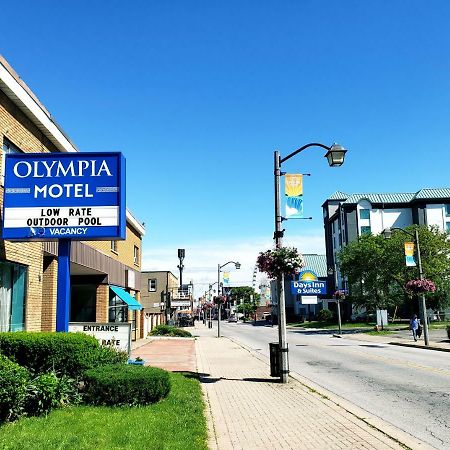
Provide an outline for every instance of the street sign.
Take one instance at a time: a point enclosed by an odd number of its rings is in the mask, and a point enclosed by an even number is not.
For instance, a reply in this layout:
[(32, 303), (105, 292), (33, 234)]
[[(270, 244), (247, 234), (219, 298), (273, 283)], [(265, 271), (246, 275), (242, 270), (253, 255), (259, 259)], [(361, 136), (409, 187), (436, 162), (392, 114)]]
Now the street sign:
[(78, 240), (125, 239), (126, 227), (125, 192), (125, 160), (121, 153), (113, 152), (103, 153), (36, 153), (10, 154), (6, 155), (3, 221), (3, 238), (9, 240), (41, 240), (73, 239)]

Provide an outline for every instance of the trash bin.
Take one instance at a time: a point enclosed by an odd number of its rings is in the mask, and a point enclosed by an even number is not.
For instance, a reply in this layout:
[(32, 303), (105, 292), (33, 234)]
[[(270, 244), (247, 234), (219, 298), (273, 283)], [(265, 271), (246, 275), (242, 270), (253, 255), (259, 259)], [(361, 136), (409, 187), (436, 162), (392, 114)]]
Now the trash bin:
[(277, 342), (275, 343), (269, 343), (270, 363), (270, 376), (275, 377), (280, 377), (281, 373), (280, 368), (280, 358), (279, 343)]

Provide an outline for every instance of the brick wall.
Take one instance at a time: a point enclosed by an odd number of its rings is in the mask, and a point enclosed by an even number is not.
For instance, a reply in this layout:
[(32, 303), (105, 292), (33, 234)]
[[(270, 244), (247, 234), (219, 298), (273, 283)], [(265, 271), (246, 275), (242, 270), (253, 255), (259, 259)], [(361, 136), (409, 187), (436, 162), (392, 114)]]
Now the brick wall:
[(102, 284), (97, 287), (97, 294), (96, 317), (96, 322), (108, 322), (109, 320), (108, 314), (109, 302), (109, 285)]
[(42, 326), (41, 324), (42, 331), (56, 331), (56, 310), (57, 288), (57, 271), (58, 267), (57, 258), (53, 257), (44, 257), (43, 268), (42, 297)]
[[(28, 266), (25, 318), (25, 325), (27, 330), (34, 331), (41, 329), (42, 317), (43, 312), (42, 307), (43, 276), (42, 272), (43, 252), (41, 243), (18, 243), (6, 242), (0, 239), (0, 259), (22, 264)], [(5, 137), (25, 153), (57, 151), (55, 147), (31, 121), (0, 91), (0, 145), (3, 146), (3, 141)], [(0, 186), (0, 210), (3, 210), (3, 186)], [(4, 159), (0, 158), (0, 170)]]
[[(135, 270), (140, 271), (141, 267), (142, 243), (142, 239), (138, 232), (136, 232), (127, 222), (126, 233), (126, 240), (121, 240), (117, 241), (117, 252), (111, 251), (111, 241), (85, 241), (84, 243), (100, 251), (110, 257), (126, 265)], [(139, 250), (139, 259), (138, 264), (134, 264), (134, 246), (137, 246)]]

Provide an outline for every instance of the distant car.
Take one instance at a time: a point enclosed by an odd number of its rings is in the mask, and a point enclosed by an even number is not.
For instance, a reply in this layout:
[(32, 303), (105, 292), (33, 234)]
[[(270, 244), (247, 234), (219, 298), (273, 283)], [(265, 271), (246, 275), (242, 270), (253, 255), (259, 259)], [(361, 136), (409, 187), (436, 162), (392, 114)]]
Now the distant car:
[(234, 315), (233, 315), (228, 318), (228, 322), (236, 322), (238, 321), (236, 316)]

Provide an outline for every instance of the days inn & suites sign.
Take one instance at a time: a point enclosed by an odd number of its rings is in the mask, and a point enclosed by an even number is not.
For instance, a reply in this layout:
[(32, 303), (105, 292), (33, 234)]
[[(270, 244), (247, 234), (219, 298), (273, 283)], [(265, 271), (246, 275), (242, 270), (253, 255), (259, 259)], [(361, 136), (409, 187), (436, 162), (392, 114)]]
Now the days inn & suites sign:
[(80, 240), (125, 239), (126, 225), (125, 194), (125, 160), (121, 153), (113, 152), (103, 153), (60, 153), (10, 154), (6, 155), (4, 202), (3, 217), (3, 238), (9, 240), (39, 240), (76, 239)]

